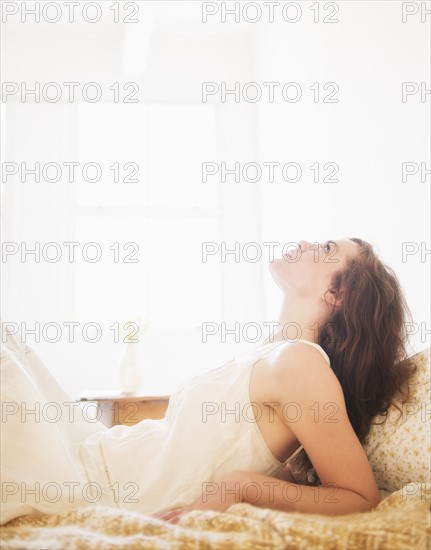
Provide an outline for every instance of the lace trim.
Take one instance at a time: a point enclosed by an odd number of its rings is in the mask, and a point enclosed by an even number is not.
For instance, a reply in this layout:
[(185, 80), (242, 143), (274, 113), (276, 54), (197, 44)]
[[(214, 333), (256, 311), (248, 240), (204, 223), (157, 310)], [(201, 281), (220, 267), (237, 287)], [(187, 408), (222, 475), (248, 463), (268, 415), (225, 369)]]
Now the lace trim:
[[(100, 485), (91, 477), (88, 470), (86, 461), (83, 457), (82, 450), (82, 446), (79, 446), (79, 456), (85, 472), (86, 477), (90, 486), (90, 490), (91, 498), (97, 500), (97, 495), (94, 494), (94, 484)], [(107, 465), (104, 453), (102, 448), (101, 441), (99, 441), (97, 446), (101, 456), (103, 465), (104, 466), (105, 482), (108, 481), (108, 489), (112, 491), (113, 486)], [(109, 496), (110, 506), (114, 503), (116, 507), (120, 507), (117, 501)], [(104, 487), (100, 487), (103, 497), (104, 491)], [(90, 459), (95, 459), (92, 455)]]

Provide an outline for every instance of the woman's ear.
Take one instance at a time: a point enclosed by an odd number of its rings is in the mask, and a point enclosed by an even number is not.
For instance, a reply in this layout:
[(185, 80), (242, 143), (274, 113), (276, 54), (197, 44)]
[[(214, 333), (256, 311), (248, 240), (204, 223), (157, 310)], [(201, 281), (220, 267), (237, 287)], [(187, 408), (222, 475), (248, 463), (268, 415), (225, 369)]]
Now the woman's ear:
[(323, 300), (330, 306), (336, 309), (338, 309), (342, 306), (343, 302), (343, 294), (344, 294), (342, 290), (337, 290), (331, 289), (329, 288), (323, 296)]

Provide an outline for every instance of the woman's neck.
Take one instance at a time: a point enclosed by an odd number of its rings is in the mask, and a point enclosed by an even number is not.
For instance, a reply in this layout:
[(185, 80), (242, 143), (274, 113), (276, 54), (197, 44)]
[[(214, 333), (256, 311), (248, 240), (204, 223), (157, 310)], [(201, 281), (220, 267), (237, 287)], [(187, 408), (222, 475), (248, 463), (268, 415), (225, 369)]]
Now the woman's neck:
[(262, 343), (265, 344), (277, 341), (285, 340), (294, 342), (300, 340), (307, 340), (313, 342), (318, 342), (318, 330), (323, 321), (322, 317), (316, 313), (317, 308), (311, 306), (309, 302), (307, 303), (298, 299), (294, 299), (284, 295), (277, 326), (272, 326), (269, 337)]

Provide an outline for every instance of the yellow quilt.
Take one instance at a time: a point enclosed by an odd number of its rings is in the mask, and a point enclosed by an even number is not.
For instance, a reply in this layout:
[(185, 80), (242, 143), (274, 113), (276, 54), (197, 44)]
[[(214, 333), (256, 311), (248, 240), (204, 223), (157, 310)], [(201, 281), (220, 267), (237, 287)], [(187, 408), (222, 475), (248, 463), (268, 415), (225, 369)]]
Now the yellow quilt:
[(176, 526), (137, 513), (99, 506), (84, 507), (61, 515), (25, 516), (11, 521), (1, 528), (1, 549), (81, 549), (85, 550), (106, 549), (212, 549), (217, 550), (248, 549), (252, 550), (269, 549), (332, 549), (426, 550), (431, 548), (430, 504), (431, 483), (419, 483), (395, 492), (380, 502), (373, 511), (339, 516), (327, 516), (297, 512), (284, 512), (258, 508), (249, 504), (233, 504), (226, 513), (194, 511), (184, 516)]

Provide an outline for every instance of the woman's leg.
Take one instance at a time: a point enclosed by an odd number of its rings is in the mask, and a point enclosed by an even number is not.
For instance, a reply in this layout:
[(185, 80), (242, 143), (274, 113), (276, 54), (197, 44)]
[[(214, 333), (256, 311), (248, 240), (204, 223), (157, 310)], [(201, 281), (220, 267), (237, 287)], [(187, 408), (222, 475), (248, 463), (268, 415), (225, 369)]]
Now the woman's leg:
[(78, 443), (90, 435), (106, 428), (100, 422), (95, 423), (86, 418), (81, 408), (64, 391), (36, 354), (15, 336), (3, 334), (1, 354), (1, 477), (2, 503), (1, 524), (17, 516), (36, 512), (55, 513), (79, 506), (88, 505), (82, 487), (88, 482), (77, 454)]

